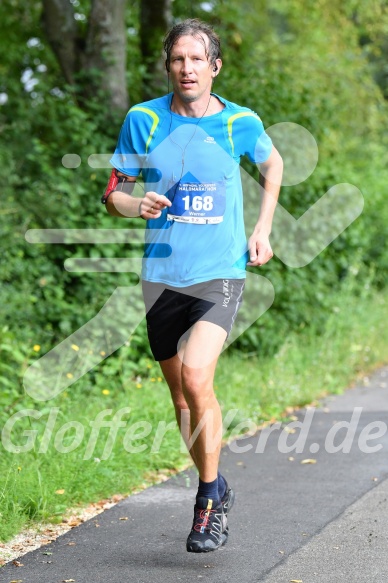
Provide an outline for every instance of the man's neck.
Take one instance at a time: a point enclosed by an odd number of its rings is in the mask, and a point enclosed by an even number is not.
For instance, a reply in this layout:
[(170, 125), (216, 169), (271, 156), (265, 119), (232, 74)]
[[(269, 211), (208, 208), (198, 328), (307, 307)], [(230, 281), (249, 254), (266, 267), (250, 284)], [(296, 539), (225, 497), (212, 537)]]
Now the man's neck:
[(223, 109), (224, 105), (213, 95), (209, 94), (197, 101), (189, 102), (184, 102), (174, 93), (171, 105), (171, 111), (181, 116), (197, 118), (205, 117), (217, 113)]

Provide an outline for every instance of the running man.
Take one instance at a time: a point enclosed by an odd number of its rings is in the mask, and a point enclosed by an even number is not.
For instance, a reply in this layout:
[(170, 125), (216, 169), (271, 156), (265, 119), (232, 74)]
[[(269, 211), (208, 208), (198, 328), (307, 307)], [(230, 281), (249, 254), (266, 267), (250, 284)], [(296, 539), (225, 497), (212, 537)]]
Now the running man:
[[(234, 493), (218, 469), (222, 431), (222, 415), (212, 386), (218, 358), (230, 332), (242, 299), (246, 265), (259, 266), (269, 261), (273, 255), (269, 239), (282, 173), (282, 159), (269, 138), (258, 115), (249, 109), (235, 104), (212, 92), (212, 84), (222, 67), (219, 37), (209, 25), (196, 19), (188, 19), (174, 26), (165, 37), (166, 69), (173, 91), (166, 95), (132, 107), (125, 119), (111, 163), (114, 168), (102, 201), (111, 215), (121, 217), (140, 217), (146, 220), (142, 281), (150, 346), (170, 389), (179, 427), (199, 474), (199, 483), (194, 509), (194, 520), (186, 545), (187, 551), (196, 553), (217, 550), (228, 538), (227, 515), (234, 501)], [(259, 165), (261, 176), (261, 204), (255, 228), (247, 243), (244, 227), (242, 191), (239, 164), (242, 155)], [(135, 182), (141, 173), (144, 183), (144, 197), (132, 197)]]

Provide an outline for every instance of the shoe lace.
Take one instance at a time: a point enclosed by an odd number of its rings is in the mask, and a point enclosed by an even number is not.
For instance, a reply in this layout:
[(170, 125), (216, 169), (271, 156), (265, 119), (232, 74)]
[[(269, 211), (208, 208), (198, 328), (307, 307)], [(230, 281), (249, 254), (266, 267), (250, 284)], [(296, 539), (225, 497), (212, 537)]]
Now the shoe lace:
[(209, 526), (209, 522), (212, 514), (216, 512), (214, 509), (197, 509), (196, 512), (194, 524), (193, 529), (198, 532), (199, 532), (203, 529), (208, 530), (212, 530)]

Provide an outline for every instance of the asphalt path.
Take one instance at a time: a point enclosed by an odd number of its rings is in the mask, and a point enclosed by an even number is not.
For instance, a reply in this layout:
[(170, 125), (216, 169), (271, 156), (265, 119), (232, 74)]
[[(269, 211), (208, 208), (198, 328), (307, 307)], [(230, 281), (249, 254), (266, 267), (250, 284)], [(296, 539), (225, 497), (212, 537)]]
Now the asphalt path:
[[(23, 567), (16, 567), (11, 563), (0, 569), (0, 581), (6, 583), (17, 580), (27, 583), (56, 583), (73, 580), (77, 583), (175, 583), (179, 581), (190, 583), (206, 580), (212, 583), (284, 583), (294, 581), (306, 583), (388, 583), (388, 366), (341, 395), (327, 398), (316, 408), (308, 408), (297, 412), (298, 421), (268, 428), (252, 436), (233, 442), (224, 448), (221, 455), (221, 469), (236, 493), (236, 501), (229, 517), (230, 536), (226, 545), (216, 552), (201, 554), (186, 553), (185, 543), (191, 524), (197, 479), (193, 469), (126, 499), (107, 511), (73, 529), (50, 544), (23, 556)], [(292, 449), (298, 443), (299, 451)]]

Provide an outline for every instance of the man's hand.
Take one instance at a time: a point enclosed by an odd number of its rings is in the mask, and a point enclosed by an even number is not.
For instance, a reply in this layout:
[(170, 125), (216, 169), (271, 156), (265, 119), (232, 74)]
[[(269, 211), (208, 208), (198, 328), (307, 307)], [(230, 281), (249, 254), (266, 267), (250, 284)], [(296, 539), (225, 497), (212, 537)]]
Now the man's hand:
[(152, 191), (148, 191), (145, 195), (140, 201), (139, 208), (139, 215), (144, 219), (156, 219), (160, 217), (163, 209), (172, 205), (171, 201), (164, 195), (160, 195)]
[(248, 248), (250, 257), (250, 261), (246, 264), (249, 266), (259, 266), (263, 265), (269, 261), (273, 256), (273, 252), (270, 244), (268, 235), (260, 234), (253, 233), (248, 242)]

